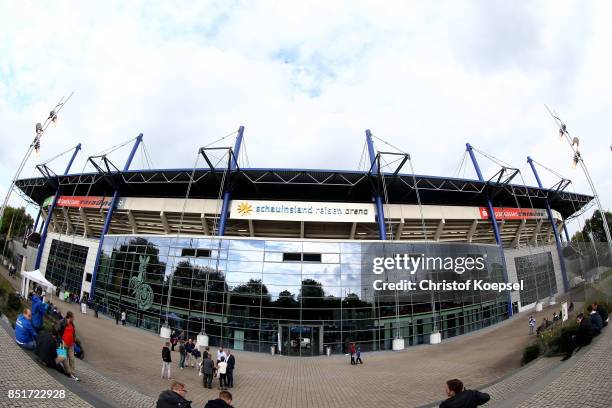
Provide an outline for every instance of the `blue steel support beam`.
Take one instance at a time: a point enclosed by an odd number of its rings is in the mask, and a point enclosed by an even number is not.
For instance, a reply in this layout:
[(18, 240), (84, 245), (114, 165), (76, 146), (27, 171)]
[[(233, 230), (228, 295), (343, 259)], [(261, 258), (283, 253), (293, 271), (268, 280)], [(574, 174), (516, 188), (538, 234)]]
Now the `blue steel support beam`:
[[(231, 199), (231, 193), (229, 188), (226, 183), (224, 192), (219, 224), (218, 233), (219, 236), (223, 236), (225, 233), (225, 228), (227, 220), (229, 203)], [(244, 130), (244, 126), (240, 126), (238, 132), (236, 139), (232, 157), (230, 157), (229, 175), (228, 173), (227, 177), (229, 177), (236, 168), (238, 164), (237, 162), (239, 155), (243, 137)]]
[(566, 238), (566, 242), (569, 243), (571, 242), (570, 238), (565, 222), (563, 225), (564, 233)]
[[(57, 203), (57, 201), (60, 195), (60, 188), (58, 188), (50, 206), (45, 220), (42, 228), (40, 240), (35, 262), (34, 267), (35, 270), (40, 268), (40, 265), (48, 230), (49, 225), (52, 218), (52, 215)], [(75, 148), (73, 153), (71, 157), (65, 170), (64, 175), (68, 174), (73, 163), (78, 153), (81, 149), (81, 144), (79, 143)], [(38, 223), (38, 217), (37, 220)]]
[[(379, 238), (382, 240), (386, 240), (386, 229), (384, 212), (384, 208), (381, 196), (377, 193), (374, 198), (376, 206), (377, 216), (379, 231)], [(371, 132), (368, 128), (366, 131), (366, 140), (372, 173), (378, 177), (379, 168), (376, 159), (377, 154), (374, 148)]]
[(39, 208), (39, 211), (38, 211), (34, 226), (33, 227), (32, 232), (36, 232), (38, 226), (39, 220), (40, 222), (41, 212), (42, 208)]
[[(489, 213), (493, 228), (496, 242), (498, 244), (500, 251), (502, 266), (503, 276), (505, 283), (509, 282), (504, 251), (503, 247), (503, 243), (500, 235), (499, 228), (496, 218), (492, 202), (487, 193), (486, 195)], [(485, 181), (478, 163), (470, 143), (466, 143), (466, 149), (475, 168), (479, 181), (483, 182)], [(507, 310), (510, 318), (513, 314), (511, 296), (510, 291), (507, 294)]]
[[(119, 191), (116, 189), (113, 194), (107, 213), (99, 241), (99, 244), (94, 265), (91, 282), (91, 287), (89, 295), (90, 299), (93, 299), (95, 291), (96, 279), (103, 247), (104, 239), (109, 230), (112, 219), (112, 216), (119, 197)], [(137, 137), (131, 151), (123, 168), (123, 172), (128, 171), (134, 157), (143, 138), (143, 134), (141, 132)]]
[[(549, 204), (548, 199), (545, 200), (547, 214), (550, 222), (552, 226), (559, 258), (561, 270), (564, 289), (564, 293), (569, 291), (569, 283), (567, 275), (566, 267), (564, 261), (561, 242), (560, 241), (559, 232), (555, 221), (553, 217), (551, 208)], [(540, 190), (543, 186), (536, 169), (532, 158), (528, 155), (527, 160), (533, 172)]]

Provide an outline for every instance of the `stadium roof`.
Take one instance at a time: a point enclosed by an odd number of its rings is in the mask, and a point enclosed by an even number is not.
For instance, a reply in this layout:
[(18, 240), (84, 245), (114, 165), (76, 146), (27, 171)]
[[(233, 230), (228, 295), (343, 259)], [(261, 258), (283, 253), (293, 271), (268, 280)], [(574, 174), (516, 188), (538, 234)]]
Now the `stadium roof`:
[(418, 202), (417, 193), (422, 204), (485, 206), (487, 194), (492, 200), (495, 207), (546, 208), (545, 201), (548, 197), (551, 207), (567, 218), (584, 208), (592, 200), (592, 196), (565, 191), (566, 184), (560, 183), (548, 189), (514, 184), (492, 180), (481, 182), (477, 180), (421, 175), (382, 173), (382, 177), (365, 171), (302, 169), (277, 169), (243, 168), (227, 174), (223, 169), (199, 168), (195, 169), (167, 169), (115, 171), (75, 174), (60, 176), (50, 173), (38, 178), (21, 179), (16, 182), (17, 187), (39, 205), (48, 197), (54, 195), (59, 187), (61, 195), (88, 196), (111, 196), (116, 188), (122, 196), (145, 197), (186, 197), (189, 189), (189, 198), (218, 198), (224, 181), (231, 190), (233, 199), (290, 200), (338, 202), (371, 202), (373, 194), (378, 192), (386, 202), (394, 204), (414, 204)]

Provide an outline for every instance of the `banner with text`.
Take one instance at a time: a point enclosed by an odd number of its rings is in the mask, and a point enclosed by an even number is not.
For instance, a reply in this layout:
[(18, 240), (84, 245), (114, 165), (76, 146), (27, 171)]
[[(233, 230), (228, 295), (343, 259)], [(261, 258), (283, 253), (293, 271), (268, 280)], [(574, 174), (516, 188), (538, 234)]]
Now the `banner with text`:
[(375, 209), (374, 204), (349, 203), (309, 202), (246, 200), (232, 200), (230, 208), (230, 218), (235, 219), (269, 220), (288, 221), (340, 222), (354, 222), (375, 223)]
[[(57, 206), (60, 207), (85, 208), (108, 208), (113, 197), (91, 196), (60, 196), (57, 201)], [(43, 202), (43, 207), (48, 207), (52, 202), (54, 196), (50, 196)]]
[[(545, 209), (525, 208), (499, 207), (494, 207), (496, 220), (513, 220), (542, 219), (547, 218), (547, 213)], [(488, 207), (479, 207), (480, 217), (482, 219), (490, 219)], [(554, 210), (553, 215), (560, 219), (560, 215)]]

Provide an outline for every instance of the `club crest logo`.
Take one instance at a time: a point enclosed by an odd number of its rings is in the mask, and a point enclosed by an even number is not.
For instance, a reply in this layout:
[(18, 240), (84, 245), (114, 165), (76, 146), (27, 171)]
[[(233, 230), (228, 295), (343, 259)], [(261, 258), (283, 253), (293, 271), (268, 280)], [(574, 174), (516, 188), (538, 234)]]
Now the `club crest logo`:
[(153, 300), (153, 291), (150, 285), (144, 283), (144, 273), (150, 260), (150, 256), (146, 256), (139, 255), (139, 264), (138, 275), (131, 278), (129, 282), (129, 287), (130, 293), (134, 295), (139, 309), (146, 310), (152, 306)]

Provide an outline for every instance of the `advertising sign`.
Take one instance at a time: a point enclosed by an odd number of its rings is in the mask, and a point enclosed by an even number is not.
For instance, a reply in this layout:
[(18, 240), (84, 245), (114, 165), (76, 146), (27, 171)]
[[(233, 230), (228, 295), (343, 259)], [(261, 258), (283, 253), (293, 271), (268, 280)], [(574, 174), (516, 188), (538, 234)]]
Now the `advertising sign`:
[(230, 210), (230, 218), (239, 219), (294, 221), (340, 222), (360, 222), (371, 223), (375, 222), (375, 209), (374, 204), (350, 203), (308, 202), (286, 201), (240, 200), (232, 200)]
[[(58, 200), (56, 205), (60, 207), (83, 208), (108, 208), (113, 197), (91, 196), (60, 196)], [(43, 203), (43, 207), (48, 207), (51, 203), (53, 199), (53, 196), (49, 196)]]
[[(546, 210), (542, 209), (526, 208), (497, 207), (494, 207), (495, 216), (497, 220), (512, 220), (543, 219), (547, 218)], [(480, 219), (489, 219), (489, 209), (486, 207), (479, 207)]]

